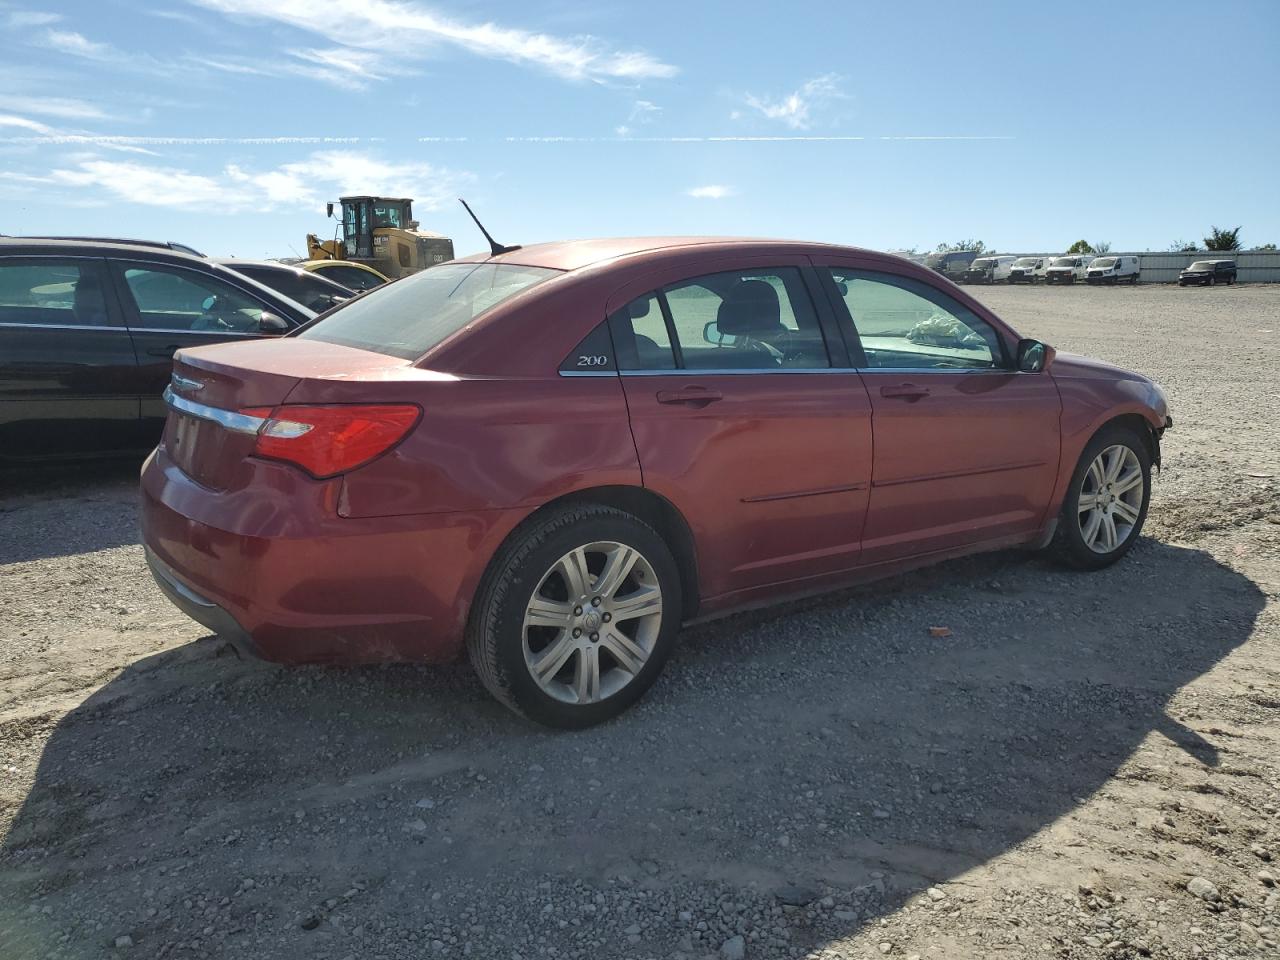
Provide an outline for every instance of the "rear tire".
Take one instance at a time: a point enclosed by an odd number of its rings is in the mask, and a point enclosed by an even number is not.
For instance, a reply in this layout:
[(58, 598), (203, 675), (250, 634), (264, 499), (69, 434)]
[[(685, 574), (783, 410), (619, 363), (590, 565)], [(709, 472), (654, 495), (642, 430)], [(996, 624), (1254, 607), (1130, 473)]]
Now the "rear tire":
[(628, 513), (598, 503), (569, 504), (525, 523), (498, 552), (485, 575), (468, 624), (466, 641), (469, 657), (483, 684), (496, 699), (522, 716), (553, 728), (580, 729), (614, 718), (638, 700), (655, 681), (671, 651), (682, 617), (681, 581), (676, 563), (666, 543), (651, 527)]
[(1068, 566), (1084, 570), (1097, 570), (1115, 563), (1128, 552), (1139, 537), (1149, 507), (1151, 456), (1147, 441), (1130, 426), (1114, 425), (1102, 429), (1085, 447), (1067, 490), (1051, 550), (1058, 560)]

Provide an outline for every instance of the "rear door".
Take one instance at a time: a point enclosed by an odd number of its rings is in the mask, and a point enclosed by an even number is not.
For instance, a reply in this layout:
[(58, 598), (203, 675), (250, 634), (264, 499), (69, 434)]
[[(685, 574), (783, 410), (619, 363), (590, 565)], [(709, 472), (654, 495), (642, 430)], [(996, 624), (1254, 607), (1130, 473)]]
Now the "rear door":
[(105, 262), (98, 257), (37, 257), (0, 258), (0, 459), (79, 456), (129, 449), (133, 444), (139, 413), (138, 401), (131, 388), (137, 365), (130, 337), (106, 281)]
[(783, 257), (725, 262), (722, 269), (694, 276), (677, 271), (631, 284), (611, 300), (611, 330), (645, 485), (680, 505), (696, 533), (704, 599), (841, 571), (856, 566), (868, 494), (871, 462), (870, 405), (860, 377), (844, 363), (842, 352), (834, 366), (827, 346), (843, 351), (837, 331), (815, 306), (815, 281), (806, 259)]
[(857, 260), (829, 260), (827, 279), (873, 407), (874, 464), (867, 522), (863, 538), (863, 561), (869, 564), (908, 558), (1003, 538), (1029, 535), (1039, 529), (1058, 472), (1061, 398), (1048, 373), (1021, 373), (1012, 368), (1014, 344), (991, 320), (947, 292), (917, 278), (860, 266)]
[(263, 312), (273, 312), (272, 307), (243, 287), (201, 269), (164, 261), (112, 259), (109, 265), (138, 357), (137, 375), (131, 386), (140, 403), (141, 431), (153, 441), (160, 434), (167, 411), (162, 397), (171, 375), (173, 354), (181, 348), (239, 341), (264, 336), (260, 326)]

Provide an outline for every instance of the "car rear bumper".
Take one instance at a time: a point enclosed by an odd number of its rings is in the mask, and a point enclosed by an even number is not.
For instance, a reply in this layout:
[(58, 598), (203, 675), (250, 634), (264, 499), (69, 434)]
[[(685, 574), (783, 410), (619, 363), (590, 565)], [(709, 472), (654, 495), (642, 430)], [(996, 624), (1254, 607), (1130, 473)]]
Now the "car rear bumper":
[(198, 485), (172, 462), (161, 445), (144, 464), (141, 485), (141, 529), (149, 565), (161, 590), (181, 611), (220, 635), (243, 642), (264, 659), (284, 663), (326, 662), (449, 661), (460, 655), (469, 604), (488, 559), (519, 518), (508, 510), (354, 519), (339, 517), (336, 506), (341, 480), (319, 483), (286, 465), (266, 463), (253, 486), (219, 493)]

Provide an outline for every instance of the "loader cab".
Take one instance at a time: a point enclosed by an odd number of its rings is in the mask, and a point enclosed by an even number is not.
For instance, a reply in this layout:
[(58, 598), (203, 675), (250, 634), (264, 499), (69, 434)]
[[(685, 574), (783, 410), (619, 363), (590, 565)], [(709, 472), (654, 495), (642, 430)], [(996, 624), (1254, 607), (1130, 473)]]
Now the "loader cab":
[[(342, 197), (340, 201), (344, 248), (348, 259), (377, 259), (376, 247), (386, 242), (385, 237), (375, 237), (374, 231), (383, 228), (406, 230), (416, 229), (417, 224), (412, 218), (412, 200), (405, 198), (396, 199), (372, 197)], [(328, 212), (332, 216), (332, 203)]]

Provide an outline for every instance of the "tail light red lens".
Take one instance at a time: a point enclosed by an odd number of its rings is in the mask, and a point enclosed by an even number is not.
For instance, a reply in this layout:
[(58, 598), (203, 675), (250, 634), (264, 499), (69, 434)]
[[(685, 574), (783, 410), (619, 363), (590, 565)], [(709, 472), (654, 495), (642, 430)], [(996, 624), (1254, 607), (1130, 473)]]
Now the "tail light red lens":
[(413, 405), (284, 405), (276, 408), (253, 408), (242, 410), (244, 414), (267, 420), (259, 430), (253, 452), (254, 456), (296, 464), (317, 479), (326, 479), (352, 470), (366, 464), (387, 452), (404, 438), (420, 419), (421, 409)]

